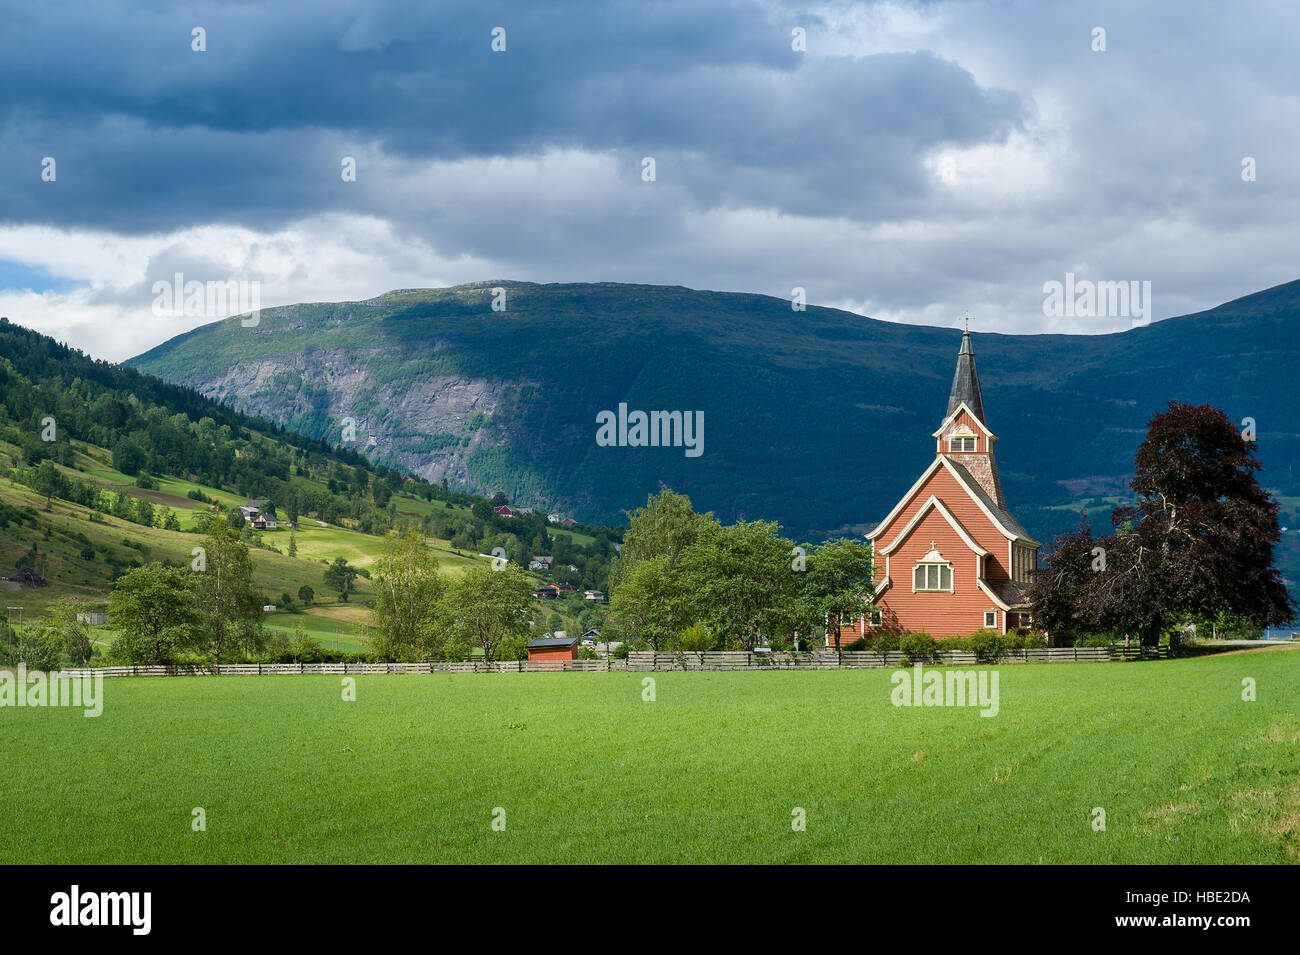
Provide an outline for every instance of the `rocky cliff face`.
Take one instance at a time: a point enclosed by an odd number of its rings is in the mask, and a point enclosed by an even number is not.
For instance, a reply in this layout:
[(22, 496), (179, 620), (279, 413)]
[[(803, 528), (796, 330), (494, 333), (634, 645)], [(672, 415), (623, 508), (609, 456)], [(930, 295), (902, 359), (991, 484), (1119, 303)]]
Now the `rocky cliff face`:
[(210, 379), (195, 380), (192, 386), (206, 395), (229, 403), (245, 412), (262, 415), (294, 429), (337, 443), (363, 448), (372, 459), (399, 466), (436, 483), (446, 478), (449, 483), (491, 493), (475, 476), (468, 463), (478, 451), (507, 447), (512, 438), (508, 420), (500, 412), (516, 402), (520, 385), (500, 379), (449, 374), (431, 374), (408, 380), (378, 381), (372, 373), (372, 363), (383, 356), (383, 349), (314, 348), (295, 353), (238, 361)]

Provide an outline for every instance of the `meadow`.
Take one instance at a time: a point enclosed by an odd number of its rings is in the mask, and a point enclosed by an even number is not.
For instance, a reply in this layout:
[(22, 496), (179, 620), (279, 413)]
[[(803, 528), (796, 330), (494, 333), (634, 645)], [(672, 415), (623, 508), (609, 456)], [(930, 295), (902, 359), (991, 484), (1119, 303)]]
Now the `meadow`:
[[(5, 863), (613, 862), (862, 863), (1294, 863), (1300, 860), (1300, 651), (1268, 650), (1154, 663), (1001, 665), (999, 715), (983, 718), (975, 708), (901, 708), (890, 704), (890, 670), (654, 674), (655, 700), (643, 700), (643, 673), (359, 676), (354, 703), (343, 700), (340, 676), (107, 679), (102, 717), (66, 709), (0, 708), (0, 753), (4, 757)], [(1246, 676), (1257, 682), (1257, 702), (1241, 699)], [(206, 812), (206, 832), (190, 828), (195, 806)], [(1094, 808), (1106, 810), (1106, 831), (1094, 831)], [(792, 829), (795, 809), (806, 812), (806, 831)], [(491, 828), (495, 808), (504, 809), (505, 830)]]

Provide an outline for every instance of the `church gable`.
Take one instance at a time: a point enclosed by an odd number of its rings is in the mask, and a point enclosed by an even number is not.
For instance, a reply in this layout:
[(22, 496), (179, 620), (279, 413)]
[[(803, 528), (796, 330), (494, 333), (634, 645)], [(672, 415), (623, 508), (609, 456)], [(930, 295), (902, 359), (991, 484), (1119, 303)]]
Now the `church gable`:
[[(930, 538), (939, 535), (975, 559), (976, 553), (946, 521), (944, 512), (951, 516), (975, 545), (987, 552), (985, 575), (1007, 578), (1007, 537), (982, 510), (965, 485), (943, 466), (943, 459), (938, 457), (916, 488), (900, 505), (892, 515), (869, 535), (888, 565), (879, 569), (897, 583), (905, 583), (903, 565), (906, 561), (905, 554), (914, 554), (919, 539), (928, 545)], [(888, 553), (884, 553), (918, 517), (920, 521), (905, 535), (910, 544), (902, 544)], [(931, 497), (943, 506), (943, 513), (929, 504)], [(893, 560), (896, 551), (902, 562), (895, 567)]]

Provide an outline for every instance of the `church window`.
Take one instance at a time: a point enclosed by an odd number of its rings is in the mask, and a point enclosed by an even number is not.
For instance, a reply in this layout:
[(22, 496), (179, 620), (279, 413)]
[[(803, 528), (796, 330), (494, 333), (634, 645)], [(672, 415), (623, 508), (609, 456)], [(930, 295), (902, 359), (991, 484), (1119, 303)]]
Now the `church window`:
[(954, 437), (950, 439), (950, 453), (971, 453), (976, 451), (976, 437)]
[(997, 611), (985, 611), (984, 616), (984, 626), (987, 628), (997, 628)]
[(953, 592), (953, 579), (951, 563), (944, 560), (937, 550), (934, 541), (931, 541), (931, 549), (914, 567), (913, 592)]

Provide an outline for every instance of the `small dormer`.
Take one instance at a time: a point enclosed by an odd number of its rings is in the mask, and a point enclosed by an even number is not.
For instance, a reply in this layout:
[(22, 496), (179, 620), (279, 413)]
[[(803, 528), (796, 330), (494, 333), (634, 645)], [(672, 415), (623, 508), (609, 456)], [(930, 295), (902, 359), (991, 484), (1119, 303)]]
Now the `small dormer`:
[(951, 454), (974, 453), (980, 450), (978, 436), (968, 425), (963, 422), (958, 424), (950, 430), (947, 436), (947, 453)]

